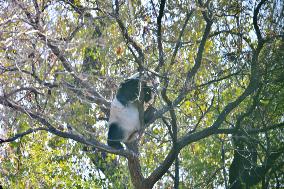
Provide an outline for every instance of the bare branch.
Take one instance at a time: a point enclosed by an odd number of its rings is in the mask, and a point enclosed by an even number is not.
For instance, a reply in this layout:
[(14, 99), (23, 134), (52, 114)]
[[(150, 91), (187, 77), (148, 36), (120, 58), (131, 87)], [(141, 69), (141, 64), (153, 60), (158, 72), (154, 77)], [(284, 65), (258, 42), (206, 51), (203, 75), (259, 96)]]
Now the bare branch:
[(280, 122), (282, 123), (277, 124), (262, 128), (256, 129), (250, 129), (245, 132), (248, 132), (249, 134), (253, 134), (257, 133), (270, 131), (276, 129), (282, 129), (284, 126), (284, 122)]
[(89, 91), (94, 97), (94, 99), (97, 104), (101, 104), (107, 106), (105, 107), (109, 107), (110, 106), (110, 102), (109, 102), (99, 93), (92, 87), (89, 84), (89, 83), (81, 79), (75, 72), (69, 63), (66, 58), (62, 53), (57, 46), (53, 45), (50, 40), (46, 38), (46, 36), (41, 33), (39, 33), (39, 36), (43, 39), (41, 40), (46, 41), (48, 46), (52, 51), (61, 61), (65, 69), (73, 76), (75, 80), (83, 86), (87, 88)]
[(209, 106), (205, 111), (204, 114), (202, 111), (202, 114), (197, 121), (197, 122), (194, 126), (192, 130), (189, 131), (189, 133), (191, 133), (195, 132), (198, 126), (202, 120), (210, 110), (212, 108), (214, 101), (215, 97), (213, 95), (213, 99), (212, 97), (211, 102)]
[(229, 78), (233, 76), (237, 75), (242, 71), (240, 70), (234, 73), (230, 74), (229, 74), (223, 77), (216, 79), (211, 80), (205, 83), (201, 84), (200, 85), (196, 86), (197, 88), (207, 86), (213, 83), (215, 83)]
[(183, 26), (180, 32), (177, 40), (176, 43), (173, 54), (171, 59), (171, 63), (170, 63), (171, 65), (174, 64), (175, 58), (179, 49), (181, 45), (181, 39), (185, 30), (186, 27), (189, 20), (189, 19), (193, 13), (195, 11), (193, 10), (189, 11), (191, 12), (187, 12), (185, 21), (184, 22)]
[(213, 23), (212, 21), (208, 21), (206, 25), (203, 36), (202, 37), (198, 50), (197, 55), (195, 59), (195, 63), (193, 67), (187, 74), (186, 80), (185, 83), (184, 90), (187, 90), (188, 86), (188, 85), (190, 81), (196, 74), (201, 64), (202, 59), (205, 46), (207, 40), (211, 29), (211, 27)]
[(47, 82), (43, 80), (42, 80), (35, 74), (29, 71), (21, 69), (18, 67), (5, 67), (0, 65), (0, 74), (7, 72), (14, 72), (18, 71), (25, 74), (32, 76), (38, 83), (46, 87), (51, 88), (58, 87), (58, 84), (54, 83)]
[(162, 93), (163, 100), (165, 101), (170, 108), (169, 110), (171, 118), (171, 129), (173, 136), (172, 134), (173, 138), (173, 144), (175, 147), (177, 140), (177, 119), (176, 114), (173, 107), (172, 108), (172, 103), (169, 99), (166, 94), (166, 90), (163, 90)]
[(115, 1), (115, 6), (114, 13), (116, 21), (118, 24), (122, 33), (124, 38), (125, 38), (127, 44), (129, 43), (137, 52), (139, 56), (139, 58), (138, 59), (133, 50), (132, 53), (136, 60), (140, 67), (142, 67), (144, 60), (144, 54), (142, 50), (139, 45), (135, 42), (133, 38), (129, 36), (127, 29), (124, 25), (122, 21), (119, 17), (119, 5), (118, 0)]
[(161, 24), (164, 13), (164, 11), (166, 0), (161, 0), (159, 12), (159, 14), (157, 18), (157, 39), (159, 54), (159, 63), (156, 69), (155, 70), (157, 71), (163, 66), (164, 62), (163, 55), (164, 57), (162, 42)]
[(210, 34), (209, 37), (210, 38), (216, 36), (217, 36), (223, 33), (227, 33), (233, 35), (241, 37), (249, 46), (252, 50), (253, 48), (253, 46), (250, 41), (249, 38), (247, 38), (243, 33), (232, 31), (234, 30), (222, 30), (220, 31), (216, 31)]
[(71, 41), (80, 30), (83, 26), (83, 24), (81, 23), (77, 25), (72, 32), (70, 32), (69, 36), (63, 38), (60, 40), (67, 41)]
[(38, 24), (40, 19), (40, 14), (41, 14), (37, 0), (33, 0), (33, 2), (36, 12), (35, 19), (35, 23)]
[(12, 137), (7, 139), (0, 139), (0, 145), (1, 143), (12, 142), (18, 139), (19, 138), (21, 138), (29, 134), (34, 133), (38, 131), (43, 131), (41, 130), (48, 131), (48, 129), (44, 127), (39, 127), (41, 128), (32, 129), (28, 129), (27, 131), (20, 133), (19, 133)]
[(261, 6), (267, 1), (265, 0), (261, 0), (259, 4), (257, 6), (254, 11), (253, 18), (253, 23), (254, 27), (257, 37), (257, 38), (259, 42), (263, 40), (260, 29), (259, 28), (257, 21), (258, 21), (258, 16)]
[[(212, 21), (208, 21), (206, 25), (198, 50), (197, 56), (195, 60), (195, 63), (192, 69), (188, 71), (186, 80), (184, 84), (184, 86), (177, 98), (172, 102), (172, 107), (174, 107), (178, 105), (184, 98), (189, 88), (189, 84), (190, 80), (194, 77), (198, 70), (201, 64), (204, 48), (207, 40), (210, 33), (211, 27), (213, 23)], [(156, 119), (161, 118), (161, 117), (163, 114), (171, 109), (169, 105), (162, 107), (160, 110), (156, 111), (153, 117), (149, 122), (148, 124), (149, 124), (155, 121)]]
[[(79, 96), (80, 96), (85, 99), (92, 102), (98, 101), (97, 100), (94, 96), (90, 95), (91, 93), (92, 95), (91, 91), (87, 90), (84, 90), (76, 87), (67, 82), (63, 82), (63, 86), (67, 87), (70, 90)], [(99, 103), (97, 104), (100, 108), (105, 114), (106, 116), (107, 114), (108, 117), (109, 113), (110, 104), (109, 104), (106, 106), (102, 104)]]
[(5, 97), (8, 98), (13, 95), (19, 92), (24, 91), (29, 91), (34, 93), (35, 94), (44, 94), (40, 92), (35, 88), (33, 87), (21, 87), (21, 88), (14, 90), (11, 92), (7, 94), (5, 94)]
[(155, 6), (153, 0), (150, 0), (152, 7), (152, 9), (154, 10), (154, 14), (157, 18), (158, 16), (158, 15), (156, 11)]
[(240, 133), (251, 134), (255, 134), (268, 132), (276, 129), (283, 129), (284, 127), (284, 122), (283, 122), (269, 126), (261, 128), (253, 129), (254, 128), (248, 129), (240, 129), (236, 128), (226, 129), (220, 129), (216, 130), (215, 134), (235, 134), (239, 132)]
[(98, 7), (94, 7), (90, 8), (89, 7), (85, 7), (81, 5), (76, 4), (74, 0), (59, 0), (71, 6), (74, 10), (75, 11), (80, 15), (86, 14), (86, 11), (94, 10), (95, 11), (100, 11), (102, 10)]

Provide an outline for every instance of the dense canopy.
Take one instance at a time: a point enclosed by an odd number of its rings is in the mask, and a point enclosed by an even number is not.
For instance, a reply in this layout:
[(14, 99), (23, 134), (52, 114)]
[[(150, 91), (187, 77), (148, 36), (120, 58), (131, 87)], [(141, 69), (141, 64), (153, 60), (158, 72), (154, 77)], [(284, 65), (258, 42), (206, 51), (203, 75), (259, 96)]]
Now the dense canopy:
[[(0, 0), (0, 188), (177, 188), (225, 188), (229, 189), (254, 188), (284, 188), (284, 183), (284, 41), (284, 4), (282, 0), (191, 0), (148, 0), (144, 1), (132, 0)], [(143, 104), (139, 105), (140, 117), (150, 116), (150, 123), (144, 124), (139, 139), (134, 143), (126, 144), (125, 149), (117, 150), (106, 145), (110, 104), (115, 95), (120, 83), (126, 78), (137, 72), (141, 75), (143, 71), (155, 73), (160, 82), (154, 100), (148, 107), (152, 109), (151, 114), (144, 115)]]

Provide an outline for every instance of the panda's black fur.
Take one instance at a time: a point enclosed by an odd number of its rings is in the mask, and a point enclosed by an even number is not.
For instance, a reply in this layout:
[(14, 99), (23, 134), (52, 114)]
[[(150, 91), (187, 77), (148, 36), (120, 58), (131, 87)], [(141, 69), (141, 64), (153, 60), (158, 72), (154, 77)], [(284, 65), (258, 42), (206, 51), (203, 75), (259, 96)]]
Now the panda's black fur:
[[(125, 106), (127, 106), (128, 103), (134, 103), (132, 102), (138, 99), (139, 91), (139, 78), (130, 78), (132, 79), (127, 79), (125, 82), (121, 84), (116, 96), (119, 102)], [(144, 91), (144, 102), (149, 102), (151, 99), (151, 88), (144, 83), (142, 83), (143, 85), (142, 87)]]
[[(139, 78), (137, 75), (136, 77), (132, 77), (128, 79), (121, 83), (117, 93), (111, 105), (110, 116), (108, 125), (109, 125), (108, 137), (107, 141), (108, 145), (114, 148), (119, 149), (123, 148), (121, 142), (125, 143), (134, 141), (137, 138), (139, 130), (141, 129), (139, 118), (138, 104), (139, 92)], [(150, 87), (145, 82), (141, 82), (144, 95), (144, 102), (149, 102), (152, 97), (152, 91)]]

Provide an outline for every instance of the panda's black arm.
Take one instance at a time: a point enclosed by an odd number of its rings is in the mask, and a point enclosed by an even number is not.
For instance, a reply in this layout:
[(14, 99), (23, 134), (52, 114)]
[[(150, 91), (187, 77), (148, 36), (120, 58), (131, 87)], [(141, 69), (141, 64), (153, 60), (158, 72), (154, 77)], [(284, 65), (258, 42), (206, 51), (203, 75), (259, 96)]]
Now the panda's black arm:
[(152, 106), (150, 106), (145, 110), (144, 115), (144, 123), (145, 125), (149, 123), (152, 119), (154, 117), (154, 113), (157, 109)]

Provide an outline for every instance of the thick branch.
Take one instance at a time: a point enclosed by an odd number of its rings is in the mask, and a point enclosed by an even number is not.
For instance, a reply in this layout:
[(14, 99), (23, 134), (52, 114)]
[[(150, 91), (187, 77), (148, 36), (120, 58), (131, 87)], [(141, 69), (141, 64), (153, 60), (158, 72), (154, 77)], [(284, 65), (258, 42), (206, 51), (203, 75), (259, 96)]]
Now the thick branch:
[(143, 182), (144, 178), (141, 171), (141, 167), (140, 165), (139, 158), (135, 156), (132, 156), (127, 158), (128, 162), (128, 166), (131, 177), (132, 182), (135, 187), (135, 188), (139, 188), (143, 189), (142, 180)]
[(181, 148), (177, 147), (178, 148), (172, 148), (165, 159), (160, 166), (157, 167), (152, 173), (149, 177), (144, 180), (145, 185), (149, 187), (147, 188), (152, 188), (155, 183), (168, 171), (168, 169), (172, 164), (176, 158), (176, 154), (178, 154)]

